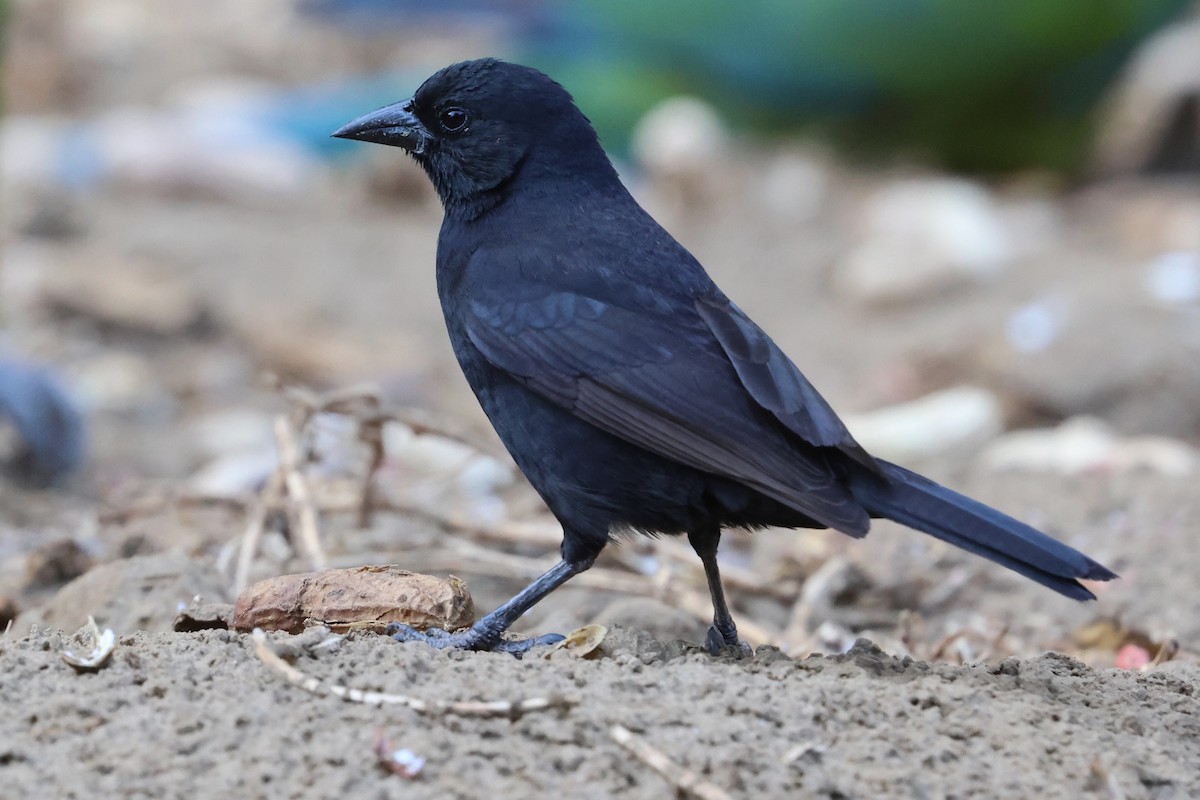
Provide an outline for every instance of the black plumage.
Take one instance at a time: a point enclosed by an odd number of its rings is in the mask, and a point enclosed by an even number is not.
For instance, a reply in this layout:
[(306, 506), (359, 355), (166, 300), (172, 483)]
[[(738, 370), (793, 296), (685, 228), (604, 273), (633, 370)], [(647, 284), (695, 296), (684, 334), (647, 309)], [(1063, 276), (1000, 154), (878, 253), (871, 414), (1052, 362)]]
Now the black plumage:
[(740, 646), (720, 589), (715, 553), (722, 527), (830, 527), (856, 537), (867, 534), (870, 518), (888, 517), (1001, 564), (1069, 597), (1088, 600), (1093, 595), (1075, 579), (1107, 580), (1116, 576), (1097, 562), (1011, 517), (865, 452), (802, 373), (761, 329), (720, 291), (694, 257), (640, 207), (621, 183), (590, 125), (562, 87), (534, 69), (489, 59), (450, 65), (427, 80), (410, 100), (381, 109), (340, 129), (335, 136), (402, 146), (426, 169), (446, 210), (436, 254), (438, 291), (455, 354), (472, 389), (517, 464), (564, 527), (563, 562), (468, 631), (453, 635), (399, 631), (398, 638), (422, 638), (438, 646), (519, 648), (500, 636), (517, 617), (555, 587), (589, 566), (616, 531), (686, 533), (705, 566), (715, 605), (709, 647)]

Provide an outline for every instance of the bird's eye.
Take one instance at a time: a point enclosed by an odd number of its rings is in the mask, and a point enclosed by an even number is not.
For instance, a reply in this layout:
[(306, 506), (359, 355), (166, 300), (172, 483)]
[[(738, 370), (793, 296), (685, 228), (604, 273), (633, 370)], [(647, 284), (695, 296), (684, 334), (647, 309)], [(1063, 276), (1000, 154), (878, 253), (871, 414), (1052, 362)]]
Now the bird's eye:
[(448, 107), (440, 111), (438, 115), (438, 122), (444, 133), (461, 133), (465, 131), (469, 123), (470, 119), (468, 113), (463, 109), (456, 107)]

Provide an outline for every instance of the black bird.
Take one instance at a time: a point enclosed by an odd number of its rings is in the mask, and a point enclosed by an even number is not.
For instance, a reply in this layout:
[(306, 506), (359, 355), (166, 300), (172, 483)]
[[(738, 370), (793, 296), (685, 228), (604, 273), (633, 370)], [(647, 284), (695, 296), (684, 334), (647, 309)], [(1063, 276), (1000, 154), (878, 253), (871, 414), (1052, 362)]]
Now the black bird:
[(621, 183), (589, 122), (563, 87), (534, 69), (491, 59), (456, 63), (429, 77), (412, 98), (357, 119), (332, 135), (404, 148), (427, 171), (445, 207), (435, 263), (438, 291), (454, 352), (472, 389), (512, 457), (563, 526), (562, 561), (501, 607), (461, 633), (396, 631), (394, 636), (444, 647), (521, 650), (552, 637), (510, 643), (501, 635), (523, 613), (569, 578), (589, 568), (613, 535), (625, 531), (687, 535), (706, 571), (715, 613), (708, 649), (744, 648), (722, 592), (716, 555), (722, 528), (829, 527), (859, 538), (867, 533), (871, 518), (890, 518), (1000, 564), (1073, 599), (1095, 599), (1076, 579), (1109, 580), (1117, 575), (1093, 560), (1014, 518), (865, 452), (809, 381), (768, 336), (716, 286), (695, 258), (640, 207)]

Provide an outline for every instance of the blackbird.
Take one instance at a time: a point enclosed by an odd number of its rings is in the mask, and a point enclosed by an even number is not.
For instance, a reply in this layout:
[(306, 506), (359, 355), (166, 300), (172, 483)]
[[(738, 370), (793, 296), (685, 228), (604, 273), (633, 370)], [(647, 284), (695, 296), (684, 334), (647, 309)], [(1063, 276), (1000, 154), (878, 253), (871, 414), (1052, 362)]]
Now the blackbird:
[(539, 71), (492, 58), (449, 65), (426, 80), (412, 97), (351, 121), (333, 136), (401, 147), (425, 169), (445, 207), (435, 260), (438, 292), (454, 353), (471, 388), (515, 462), (563, 526), (562, 561), (465, 632), (392, 630), (401, 641), (422, 640), (438, 648), (499, 649), (517, 652), (561, 637), (549, 636), (515, 641), (502, 636), (513, 622), (551, 591), (590, 566), (608, 542), (621, 533), (686, 534), (705, 569), (715, 614), (705, 642), (710, 650), (745, 651), (723, 595), (716, 552), (723, 528), (830, 528), (861, 538), (874, 518), (889, 518), (996, 562), (1072, 599), (1095, 599), (1078, 578), (1104, 582), (1117, 576), (1096, 561), (1014, 518), (865, 451), (814, 387), (768, 335), (719, 289), (695, 258), (644, 211), (623, 186), (588, 120), (563, 87)]

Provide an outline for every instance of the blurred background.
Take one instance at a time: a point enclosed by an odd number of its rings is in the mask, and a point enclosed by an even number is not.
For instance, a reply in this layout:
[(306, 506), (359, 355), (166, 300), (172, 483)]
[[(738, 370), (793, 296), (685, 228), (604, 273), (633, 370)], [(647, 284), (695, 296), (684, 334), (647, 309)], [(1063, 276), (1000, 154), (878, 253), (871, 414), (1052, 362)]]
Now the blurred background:
[[(1152, 552), (1196, 556), (1200, 532), (1194, 495), (1200, 416), (1200, 6), (1189, 0), (840, 0), (640, 3), (621, 0), (212, 0), (198, 5), (125, 0), (4, 0), (3, 116), (0, 120), (0, 461), (0, 624), (21, 612), (51, 621), (57, 589), (97, 565), (182, 551), (203, 575), (181, 574), (171, 592), (228, 595), (250, 508), (279, 465), (275, 418), (290, 411), (317, 495), (325, 564), (384, 562), (469, 576), (481, 610), (491, 607), (555, 551), (556, 534), (491, 434), (450, 354), (435, 296), (433, 266), (440, 207), (424, 176), (399, 150), (330, 140), (327, 133), (359, 114), (410, 95), (433, 70), (457, 60), (492, 55), (541, 67), (566, 86), (593, 122), (632, 191), (800, 365), (869, 447), (1025, 516), (1125, 573), (1117, 605), (1155, 635), (1200, 633), (1200, 613), (1178, 625), (1163, 606), (1200, 606), (1191, 577)], [(863, 544), (814, 533), (732, 538), (723, 555), (741, 587), (739, 611), (789, 647), (837, 647), (859, 630), (898, 631), (900, 610), (914, 608), (944, 627), (1022, 622), (1061, 634), (1088, 619), (1002, 573), (916, 537), (889, 531)], [(670, 607), (652, 587), (702, 579), (669, 551), (643, 542), (608, 568), (648, 575), (640, 600), (586, 585), (532, 623), (567, 626), (599, 616), (698, 637), (704, 614)], [(306, 568), (284, 505), (268, 517), (249, 577)], [(382, 513), (364, 530), (323, 489), (367, 476), (374, 447), (363, 426), (383, 437), (373, 479)], [(374, 385), (388, 419), (375, 427), (331, 401), (324, 391)], [(495, 558), (447, 541), (479, 541)], [(955, 610), (966, 591), (979, 617)]]

